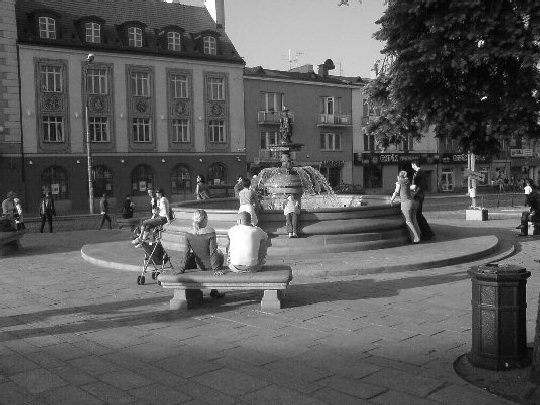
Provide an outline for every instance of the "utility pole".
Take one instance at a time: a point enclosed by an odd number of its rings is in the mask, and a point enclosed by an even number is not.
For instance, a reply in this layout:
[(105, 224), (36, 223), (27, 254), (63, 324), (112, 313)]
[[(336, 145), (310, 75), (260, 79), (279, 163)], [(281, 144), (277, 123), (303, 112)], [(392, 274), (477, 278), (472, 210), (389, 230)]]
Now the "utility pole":
[(89, 108), (88, 85), (88, 71), (90, 64), (95, 60), (95, 54), (91, 53), (87, 55), (84, 76), (85, 86), (84, 84), (86, 102), (85, 103), (85, 127), (86, 135), (87, 169), (88, 182), (89, 202), (89, 213), (92, 214), (94, 213), (94, 197), (92, 177), (92, 169), (91, 146), (90, 132), (89, 121)]

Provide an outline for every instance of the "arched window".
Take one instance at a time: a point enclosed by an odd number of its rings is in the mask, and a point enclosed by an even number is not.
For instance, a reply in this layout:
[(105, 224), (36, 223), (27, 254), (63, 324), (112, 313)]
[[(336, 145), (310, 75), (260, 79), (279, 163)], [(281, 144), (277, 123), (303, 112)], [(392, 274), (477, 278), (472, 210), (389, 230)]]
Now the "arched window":
[(172, 169), (171, 176), (171, 194), (182, 194), (191, 192), (191, 186), (192, 182), (191, 179), (191, 174), (188, 168), (184, 165), (177, 165)]
[(138, 166), (133, 169), (132, 174), (132, 191), (133, 195), (145, 195), (148, 189), (154, 189), (154, 176), (152, 168), (148, 166), (143, 164)]
[(212, 185), (223, 184), (227, 184), (227, 170), (225, 165), (221, 163), (213, 163), (208, 169), (207, 179), (207, 183)]
[(42, 193), (43, 193), (49, 190), (55, 199), (68, 199), (68, 177), (66, 171), (62, 167), (56, 166), (52, 166), (47, 168), (42, 172), (41, 177), (41, 185)]
[(96, 166), (92, 168), (93, 188), (95, 198), (101, 197), (105, 192), (109, 196), (113, 196), (113, 176), (111, 171), (108, 167), (104, 166)]

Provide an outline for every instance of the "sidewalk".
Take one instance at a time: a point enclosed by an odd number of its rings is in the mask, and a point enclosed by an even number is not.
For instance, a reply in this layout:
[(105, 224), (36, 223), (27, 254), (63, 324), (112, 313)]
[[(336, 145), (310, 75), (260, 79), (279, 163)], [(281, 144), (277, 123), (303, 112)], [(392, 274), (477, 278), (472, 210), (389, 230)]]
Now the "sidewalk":
[[(454, 374), (453, 361), (470, 350), (471, 326), (470, 280), (466, 272), (472, 263), (425, 269), (356, 275), (295, 278), (283, 297), (285, 308), (275, 313), (260, 312), (260, 293), (249, 291), (229, 291), (224, 300), (212, 300), (205, 296), (204, 306), (184, 314), (171, 313), (167, 308), (171, 294), (149, 280), (145, 286), (137, 286), (133, 273), (95, 266), (82, 260), (80, 250), (83, 245), (118, 241), (128, 237), (126, 233), (116, 230), (62, 232), (53, 234), (28, 233), (22, 240), (23, 248), (18, 254), (0, 259), (0, 273), (3, 277), (0, 286), (0, 404), (188, 404), (324, 404), (506, 404), (510, 402), (469, 384)], [(514, 228), (517, 215), (480, 223), (468, 223), (454, 214), (430, 214), (426, 216), (437, 228), (453, 226), (478, 236), (477, 229), (503, 237), (505, 244), (518, 243), (516, 254), (502, 261), (523, 265), (533, 273), (527, 287), (527, 319), (528, 341), (533, 342), (540, 279), (534, 258), (540, 258), (540, 248), (537, 237), (517, 239)], [(427, 244), (434, 255), (441, 248), (435, 241)]]

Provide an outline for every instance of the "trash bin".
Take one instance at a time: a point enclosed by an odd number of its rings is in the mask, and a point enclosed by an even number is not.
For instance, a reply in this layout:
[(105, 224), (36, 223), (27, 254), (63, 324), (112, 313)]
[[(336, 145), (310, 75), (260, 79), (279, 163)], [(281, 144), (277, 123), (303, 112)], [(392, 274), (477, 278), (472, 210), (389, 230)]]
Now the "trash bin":
[(527, 358), (526, 335), (526, 282), (531, 273), (521, 266), (502, 264), (488, 264), (471, 268), (468, 272), (472, 280), (472, 349), (468, 356), (469, 361), (476, 367), (498, 370), (507, 370), (527, 366), (531, 360)]

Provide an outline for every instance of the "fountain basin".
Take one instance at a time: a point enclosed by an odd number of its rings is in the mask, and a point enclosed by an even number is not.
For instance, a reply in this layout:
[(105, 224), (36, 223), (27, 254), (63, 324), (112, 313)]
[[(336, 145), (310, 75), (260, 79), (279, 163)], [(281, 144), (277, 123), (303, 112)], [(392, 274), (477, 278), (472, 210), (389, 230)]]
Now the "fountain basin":
[[(391, 206), (388, 196), (338, 196), (337, 197), (345, 205), (355, 204), (358, 206), (346, 206), (339, 208), (302, 209), (300, 216), (299, 238), (289, 239), (286, 232), (285, 219), (282, 210), (264, 210), (258, 214), (260, 227), (270, 235), (271, 243), (268, 254), (274, 256), (309, 255), (315, 253), (357, 251), (397, 246), (409, 243), (409, 238), (399, 206)], [(166, 227), (161, 239), (166, 250), (183, 251), (185, 244), (184, 234), (191, 229), (193, 212), (197, 209), (203, 209), (207, 211), (209, 219), (209, 225), (215, 229), (220, 247), (225, 252), (227, 230), (236, 224), (237, 214), (239, 204), (237, 198), (217, 198), (213, 199), (184, 201), (173, 205), (175, 220)]]

